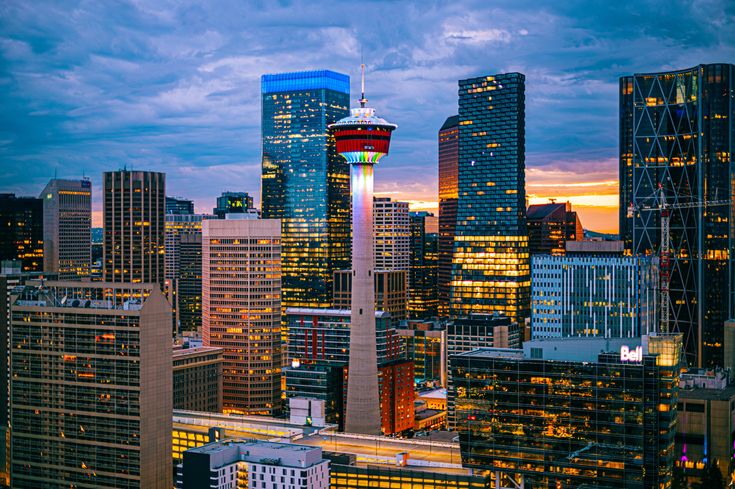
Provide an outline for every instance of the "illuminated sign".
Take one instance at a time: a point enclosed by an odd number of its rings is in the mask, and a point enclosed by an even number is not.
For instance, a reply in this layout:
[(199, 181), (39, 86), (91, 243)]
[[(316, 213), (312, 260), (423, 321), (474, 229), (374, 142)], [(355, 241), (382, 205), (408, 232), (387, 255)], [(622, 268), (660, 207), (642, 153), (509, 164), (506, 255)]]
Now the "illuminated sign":
[(641, 362), (643, 359), (643, 350), (641, 346), (639, 346), (632, 350), (627, 346), (623, 345), (620, 350), (620, 360), (624, 362)]

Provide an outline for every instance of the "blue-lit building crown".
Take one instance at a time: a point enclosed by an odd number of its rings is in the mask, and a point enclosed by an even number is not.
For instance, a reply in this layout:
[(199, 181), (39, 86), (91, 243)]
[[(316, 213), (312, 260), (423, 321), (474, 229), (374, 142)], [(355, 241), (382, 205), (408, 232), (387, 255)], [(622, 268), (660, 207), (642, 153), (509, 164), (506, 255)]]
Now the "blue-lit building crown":
[(262, 94), (276, 93), (318, 89), (326, 89), (350, 95), (350, 76), (328, 70), (317, 70), (315, 71), (308, 71), (262, 75), (261, 80), (261, 90)]

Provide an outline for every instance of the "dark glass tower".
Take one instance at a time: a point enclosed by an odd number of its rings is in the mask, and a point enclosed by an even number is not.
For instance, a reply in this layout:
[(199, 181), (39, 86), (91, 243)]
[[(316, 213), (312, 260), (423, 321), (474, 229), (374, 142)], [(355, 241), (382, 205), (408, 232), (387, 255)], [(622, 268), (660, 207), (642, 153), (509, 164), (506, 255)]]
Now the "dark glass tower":
[(457, 212), (458, 182), (458, 155), (459, 117), (455, 115), (448, 118), (439, 130), (438, 138), (439, 204), (438, 268), (437, 274), (438, 292), (438, 312), (440, 316), (447, 316), (449, 311), (450, 288), (452, 271), (452, 259)]
[(23, 272), (34, 272), (43, 270), (43, 254), (44, 250), (43, 237), (43, 199), (28, 197), (16, 197), (15, 194), (4, 193), (0, 195), (0, 260), (21, 260)]
[(343, 158), (337, 154), (333, 137), (326, 127), (349, 114), (349, 77), (332, 71), (312, 71), (262, 76), (262, 217), (268, 219), (273, 218), (282, 220), (282, 307), (325, 307), (331, 304), (333, 270), (350, 268), (350, 167)]
[(519, 72), (459, 80), (459, 124), (458, 193), (457, 215), (450, 296), (450, 314), (455, 317), (475, 313), (501, 313), (520, 323), (530, 315), (530, 264), (526, 224), (525, 181), (525, 76)]
[(217, 205), (213, 210), (213, 214), (217, 216), (220, 219), (224, 219), (227, 213), (246, 213), (254, 209), (253, 197), (245, 192), (224, 192), (216, 200)]
[(410, 213), (410, 257), (409, 280), (409, 295), (408, 310), (411, 318), (437, 317), (437, 255), (438, 237), (436, 232), (437, 218), (431, 213), (422, 211)]
[[(734, 84), (735, 66), (731, 64), (709, 64), (678, 71), (625, 76), (620, 81), (620, 235), (632, 253), (659, 254), (661, 241), (661, 214), (660, 210), (628, 212), (629, 205), (659, 207), (654, 195), (663, 193), (668, 204), (673, 206), (670, 212), (670, 312), (669, 331), (682, 331), (688, 364), (702, 366), (723, 365), (723, 322), (735, 314), (735, 243), (733, 233), (735, 173), (733, 169), (732, 146), (735, 136), (735, 97)], [(726, 205), (703, 205), (718, 200)]]

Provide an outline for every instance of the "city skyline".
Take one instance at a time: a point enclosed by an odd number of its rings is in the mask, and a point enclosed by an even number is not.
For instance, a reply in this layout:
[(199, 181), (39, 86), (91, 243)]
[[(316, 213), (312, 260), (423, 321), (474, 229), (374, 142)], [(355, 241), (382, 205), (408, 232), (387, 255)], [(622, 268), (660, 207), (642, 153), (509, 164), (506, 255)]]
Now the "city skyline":
[[(316, 69), (331, 69), (351, 75), (352, 100), (358, 92), (360, 53), (368, 66), (367, 91), (385, 116), (401, 125), (402, 134), (376, 180), (376, 194), (412, 203), (412, 210), (437, 210), (436, 132), (447, 117), (456, 113), (457, 80), (487, 73), (522, 71), (527, 79), (527, 192), (530, 204), (545, 202), (547, 197), (571, 201), (587, 230), (617, 232), (618, 76), (686, 68), (702, 63), (727, 62), (735, 53), (735, 44), (726, 36), (733, 23), (732, 7), (714, 4), (584, 5), (566, 4), (530, 9), (525, 1), (492, 8), (470, 1), (447, 5), (406, 3), (393, 6), (396, 14), (378, 18), (379, 9), (366, 8), (356, 17), (353, 7), (338, 3), (291, 4), (259, 11), (240, 5), (219, 6), (168, 4), (81, 5), (71, 12), (54, 3), (7, 3), (0, 7), (0, 56), (5, 89), (0, 98), (6, 110), (0, 120), (0, 152), (4, 174), (0, 190), (37, 197), (50, 178), (78, 178), (86, 173), (99, 191), (103, 171), (123, 168), (167, 172), (169, 194), (194, 199), (197, 212), (209, 212), (221, 191), (248, 191), (260, 205), (260, 117), (259, 81), (261, 74)], [(94, 192), (93, 223), (101, 226), (101, 191)], [(362, 29), (364, 20), (375, 28)]]

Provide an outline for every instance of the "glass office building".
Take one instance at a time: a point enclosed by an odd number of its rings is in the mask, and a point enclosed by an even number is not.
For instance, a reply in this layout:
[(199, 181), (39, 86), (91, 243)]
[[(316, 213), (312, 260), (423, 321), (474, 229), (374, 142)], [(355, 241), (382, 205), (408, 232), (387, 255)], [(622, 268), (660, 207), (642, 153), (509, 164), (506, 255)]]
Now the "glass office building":
[(447, 317), (449, 310), (449, 301), (452, 270), (452, 260), (456, 222), (458, 191), (458, 151), (459, 117), (455, 115), (447, 118), (438, 133), (438, 171), (439, 193), (439, 226), (438, 249), (438, 270), (437, 274), (438, 290), (438, 312), (440, 316)]
[(520, 72), (468, 79), (459, 81), (459, 124), (458, 198), (450, 298), (450, 314), (455, 317), (472, 313), (501, 313), (520, 323), (530, 314), (530, 265), (526, 219), (525, 183), (525, 77)]
[[(677, 206), (670, 211), (670, 330), (683, 332), (688, 363), (697, 366), (723, 365), (723, 322), (735, 315), (735, 243), (733, 236), (735, 172), (733, 172), (732, 145), (735, 140), (735, 93), (733, 89), (735, 64), (707, 64), (683, 70), (627, 76), (620, 78), (620, 235), (633, 254), (658, 254), (660, 250), (661, 217), (656, 196), (659, 184), (667, 203)], [(641, 207), (651, 206), (655, 209), (627, 212), (631, 203)], [(702, 205), (720, 200), (722, 205)]]
[(39, 272), (43, 270), (44, 259), (43, 226), (43, 200), (39, 198), (27, 197), (18, 197), (11, 193), (1, 193), (0, 198), (0, 226), (3, 230), (0, 234), (0, 260), (21, 260), (23, 272)]
[(436, 317), (438, 307), (437, 286), (438, 235), (436, 231), (438, 225), (437, 218), (432, 214), (425, 211), (410, 213), (410, 257), (409, 280), (409, 301), (408, 306), (410, 318), (417, 318)]
[(681, 335), (628, 340), (576, 339), (533, 341), (524, 343), (524, 350), (484, 348), (451, 357), (451, 367), (454, 384), (448, 394), (454, 406), (463, 466), (488, 471), (494, 478), (530, 482), (534, 488), (580, 487), (585, 483), (594, 487), (628, 489), (670, 487), (676, 426)]
[(350, 267), (350, 193), (349, 166), (343, 158), (337, 154), (333, 137), (326, 126), (347, 116), (349, 105), (349, 77), (335, 72), (323, 70), (305, 72), (264, 75), (261, 80), (262, 98), (262, 218), (282, 219), (282, 258), (283, 262), (282, 301), (284, 307), (327, 307), (331, 305), (333, 271)]

